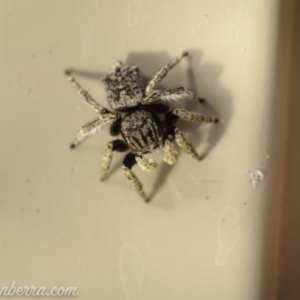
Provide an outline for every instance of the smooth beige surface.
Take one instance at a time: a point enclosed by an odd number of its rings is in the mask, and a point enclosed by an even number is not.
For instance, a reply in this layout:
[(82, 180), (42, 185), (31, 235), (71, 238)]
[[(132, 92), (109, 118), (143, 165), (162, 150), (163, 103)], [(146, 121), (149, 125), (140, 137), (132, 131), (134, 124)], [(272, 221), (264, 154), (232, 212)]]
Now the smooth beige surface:
[[(282, 14), (279, 0), (233, 1), (160, 1), (138, 0), (116, 1), (72, 1), (58, 0), (31, 1), (1, 0), (0, 5), (1, 34), (0, 73), (1, 100), (0, 105), (0, 188), (1, 203), (0, 216), (0, 286), (10, 286), (14, 280), (18, 286), (77, 286), (79, 291), (78, 299), (171, 299), (238, 300), (275, 299), (279, 234), (283, 184), (285, 132), (287, 109), (283, 83), (277, 75), (283, 73), (285, 66), (278, 65), (278, 40)], [(220, 118), (218, 126), (180, 125), (201, 152), (207, 151), (206, 159), (199, 163), (181, 152), (176, 166), (163, 165), (160, 152), (153, 155), (162, 164), (156, 174), (146, 174), (135, 168), (147, 192), (152, 195), (152, 201), (147, 205), (133, 192), (121, 173), (123, 154), (115, 153), (111, 175), (105, 183), (99, 181), (101, 151), (111, 138), (105, 129), (73, 152), (68, 147), (78, 128), (96, 115), (75, 92), (63, 73), (66, 68), (74, 68), (83, 74), (77, 78), (103, 105), (106, 97), (98, 79), (119, 59), (138, 65), (144, 75), (150, 78), (158, 69), (184, 50), (190, 50), (191, 59), (180, 64), (164, 81), (165, 86), (183, 84), (207, 99)], [(252, 170), (261, 170), (265, 179), (254, 187), (249, 175)], [(173, 105), (200, 110), (183, 99)]]

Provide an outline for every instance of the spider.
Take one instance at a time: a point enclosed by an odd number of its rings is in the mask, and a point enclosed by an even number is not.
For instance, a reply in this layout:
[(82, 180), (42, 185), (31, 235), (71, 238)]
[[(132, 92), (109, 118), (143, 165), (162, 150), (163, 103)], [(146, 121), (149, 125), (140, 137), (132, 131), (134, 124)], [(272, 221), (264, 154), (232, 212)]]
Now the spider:
[(105, 124), (110, 124), (110, 132), (112, 136), (121, 136), (122, 138), (116, 139), (108, 143), (104, 150), (101, 165), (103, 175), (101, 179), (105, 179), (111, 164), (113, 151), (124, 152), (129, 150), (123, 161), (122, 171), (133, 188), (145, 201), (149, 200), (139, 180), (131, 168), (136, 164), (145, 172), (155, 172), (159, 166), (151, 159), (142, 158), (144, 154), (151, 153), (154, 149), (159, 148), (164, 152), (163, 161), (172, 166), (177, 160), (177, 153), (173, 141), (186, 152), (197, 160), (201, 159), (194, 147), (185, 137), (182, 131), (175, 126), (178, 119), (198, 124), (203, 122), (210, 123), (217, 123), (218, 119), (179, 108), (170, 108), (165, 102), (173, 99), (188, 98), (202, 103), (206, 100), (198, 97), (183, 86), (155, 89), (172, 68), (176, 66), (188, 53), (184, 52), (159, 70), (144, 89), (141, 75), (138, 67), (117, 62), (112, 69), (102, 80), (107, 96), (107, 101), (111, 110), (104, 108), (84, 89), (80, 85), (69, 70), (65, 72), (75, 89), (83, 98), (99, 115), (95, 120), (84, 125), (77, 134), (69, 148), (76, 148), (88, 137), (92, 136)]

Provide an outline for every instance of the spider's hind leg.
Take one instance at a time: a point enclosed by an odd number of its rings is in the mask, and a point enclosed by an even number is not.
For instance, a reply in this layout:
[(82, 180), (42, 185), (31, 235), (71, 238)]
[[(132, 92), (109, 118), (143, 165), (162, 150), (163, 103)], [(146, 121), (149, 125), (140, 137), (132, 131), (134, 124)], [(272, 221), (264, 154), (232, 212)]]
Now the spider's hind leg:
[(112, 155), (113, 151), (123, 152), (127, 150), (129, 148), (128, 147), (124, 141), (122, 140), (117, 139), (107, 144), (107, 145), (104, 149), (102, 158), (101, 163), (102, 175), (101, 179), (102, 181), (106, 179), (108, 171), (109, 171), (112, 159)]
[(166, 139), (163, 146), (161, 147), (164, 153), (163, 159), (167, 164), (172, 165), (176, 163), (177, 159), (178, 153), (175, 148), (173, 144), (170, 140)]
[(186, 153), (190, 155), (194, 158), (200, 161), (202, 159), (200, 155), (197, 152), (192, 144), (186, 138), (183, 133), (179, 128), (175, 127), (170, 127), (169, 130), (169, 134), (173, 136), (174, 136), (174, 138), (179, 147), (181, 147)]
[(139, 156), (135, 156), (135, 159), (137, 163), (142, 170), (146, 172), (155, 172), (158, 168), (158, 166), (156, 162), (152, 159), (147, 159), (149, 160), (143, 159), (143, 158)]
[(141, 183), (135, 174), (131, 169), (136, 163), (137, 162), (136, 159), (135, 155), (132, 153), (128, 153), (125, 157), (123, 162), (122, 169), (123, 173), (126, 177), (133, 188), (145, 201), (149, 201), (148, 200), (146, 193), (144, 191)]

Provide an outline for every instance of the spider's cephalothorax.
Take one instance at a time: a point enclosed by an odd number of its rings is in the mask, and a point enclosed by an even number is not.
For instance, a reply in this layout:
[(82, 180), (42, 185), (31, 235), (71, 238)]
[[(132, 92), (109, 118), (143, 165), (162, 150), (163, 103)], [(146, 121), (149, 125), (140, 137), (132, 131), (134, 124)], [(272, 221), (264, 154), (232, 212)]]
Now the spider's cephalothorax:
[(153, 173), (157, 168), (157, 164), (151, 159), (144, 159), (142, 154), (151, 153), (154, 148), (160, 148), (164, 153), (163, 159), (166, 163), (172, 165), (177, 161), (177, 152), (174, 146), (173, 141), (187, 153), (199, 160), (201, 159), (191, 143), (186, 139), (180, 129), (175, 126), (178, 118), (190, 122), (198, 124), (204, 122), (209, 123), (219, 121), (205, 115), (178, 108), (171, 108), (162, 101), (186, 97), (201, 102), (206, 101), (198, 97), (190, 91), (181, 86), (159, 89), (155, 88), (174, 66), (178, 64), (187, 54), (186, 52), (172, 60), (158, 72), (144, 89), (139, 69), (135, 66), (123, 65), (120, 61), (114, 65), (111, 72), (102, 79), (106, 91), (108, 103), (112, 110), (110, 111), (100, 105), (87, 91), (83, 90), (70, 71), (65, 71), (74, 87), (84, 99), (89, 104), (99, 113), (98, 117), (81, 128), (70, 147), (74, 148), (81, 144), (86, 138), (94, 134), (105, 124), (110, 124), (110, 131), (113, 136), (119, 135), (123, 139), (116, 139), (107, 144), (104, 150), (101, 165), (104, 180), (110, 167), (113, 151), (129, 151), (123, 162), (122, 171), (133, 187), (143, 199), (148, 200), (139, 180), (131, 168), (137, 163), (142, 170)]
[(108, 103), (113, 110), (122, 110), (137, 106), (140, 102), (143, 97), (143, 85), (139, 70), (136, 66), (122, 65), (119, 61), (113, 68), (111, 72), (102, 79), (105, 88), (107, 93), (107, 99)]

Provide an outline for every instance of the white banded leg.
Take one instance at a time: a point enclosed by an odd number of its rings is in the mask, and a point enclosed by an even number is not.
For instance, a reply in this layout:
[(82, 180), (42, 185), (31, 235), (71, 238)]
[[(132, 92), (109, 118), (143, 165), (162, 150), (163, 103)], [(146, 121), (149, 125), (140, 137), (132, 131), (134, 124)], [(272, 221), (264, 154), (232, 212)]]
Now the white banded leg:
[(103, 123), (101, 118), (98, 117), (98, 118), (84, 125), (79, 131), (75, 137), (73, 142), (70, 144), (70, 148), (75, 148), (79, 146), (85, 139), (93, 135), (101, 128), (102, 124)]
[(172, 110), (172, 113), (177, 116), (182, 120), (190, 122), (197, 124), (202, 123), (214, 123), (218, 122), (218, 119), (207, 116), (206, 115), (193, 112), (184, 109), (178, 108), (176, 108)]
[(69, 79), (74, 88), (91, 107), (100, 114), (108, 112), (108, 111), (99, 104), (86, 90), (84, 90), (74, 77), (72, 74), (73, 73), (69, 70), (68, 69), (65, 73)]
[(115, 140), (111, 142), (107, 144), (107, 145), (104, 149), (102, 158), (101, 162), (101, 166), (102, 174), (101, 180), (105, 180), (107, 176), (108, 171), (109, 171), (113, 155), (113, 151), (123, 152), (127, 150), (128, 148), (124, 141), (122, 140)]
[(146, 194), (144, 191), (141, 183), (135, 174), (131, 169), (136, 163), (135, 155), (131, 153), (128, 153), (125, 157), (123, 162), (122, 169), (123, 173), (132, 187), (140, 196), (142, 198), (146, 201), (148, 201), (148, 199)]
[(165, 154), (164, 153), (163, 159), (167, 164), (172, 165), (176, 163), (177, 159), (178, 153), (175, 148), (172, 142), (171, 142), (167, 139), (166, 139), (162, 148)]
[(196, 151), (194, 147), (185, 137), (181, 131), (177, 128), (175, 128), (174, 132), (176, 144), (177, 143), (185, 152), (193, 157), (198, 160), (201, 160), (201, 158), (197, 152)]
[(174, 68), (182, 59), (188, 55), (188, 52), (183, 52), (180, 56), (176, 57), (169, 62), (168, 64), (160, 69), (149, 83), (147, 87), (146, 86), (145, 94), (148, 95), (153, 91), (155, 87), (159, 84), (172, 68)]

